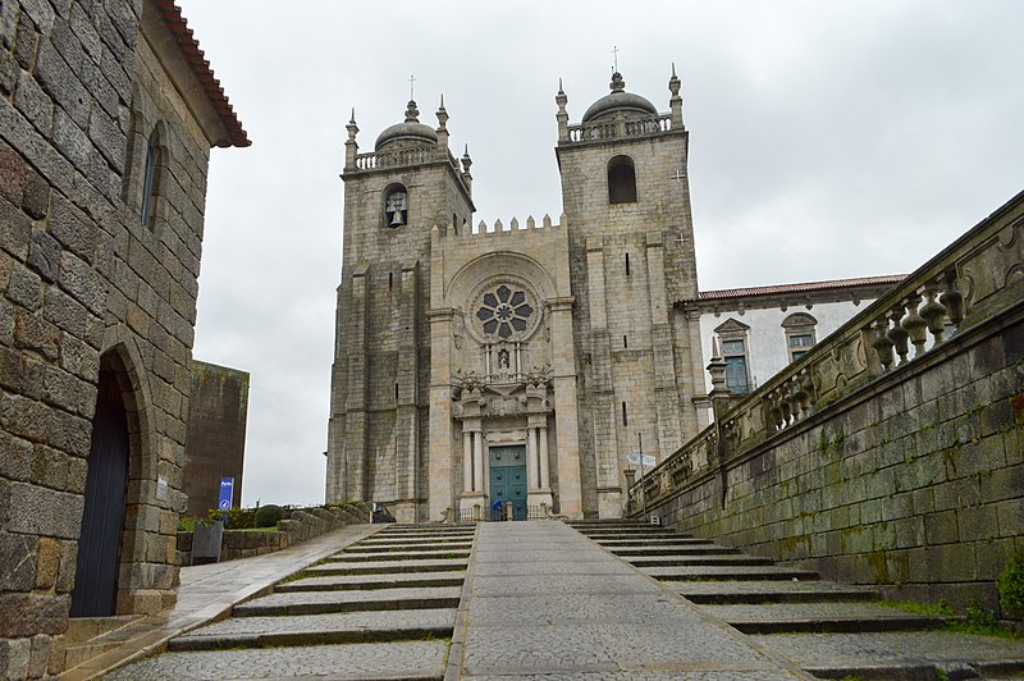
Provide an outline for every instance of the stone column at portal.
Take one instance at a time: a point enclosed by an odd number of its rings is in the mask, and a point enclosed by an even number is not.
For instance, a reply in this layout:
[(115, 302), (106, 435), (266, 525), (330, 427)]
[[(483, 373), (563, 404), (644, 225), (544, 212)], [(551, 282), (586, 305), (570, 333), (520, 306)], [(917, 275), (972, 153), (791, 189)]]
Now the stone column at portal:
[(474, 479), (474, 491), (481, 492), (484, 490), (483, 441), (482, 432), (473, 433), (473, 457)]
[(540, 483), (540, 488), (545, 491), (550, 490), (549, 471), (549, 463), (548, 436), (546, 427), (540, 427), (539, 432)]
[(463, 493), (473, 491), (473, 471), (472, 460), (473, 456), (472, 449), (472, 434), (469, 430), (464, 430), (463, 435)]
[(527, 460), (529, 463), (529, 485), (530, 489), (540, 489), (539, 453), (537, 443), (537, 429), (530, 426), (527, 430)]

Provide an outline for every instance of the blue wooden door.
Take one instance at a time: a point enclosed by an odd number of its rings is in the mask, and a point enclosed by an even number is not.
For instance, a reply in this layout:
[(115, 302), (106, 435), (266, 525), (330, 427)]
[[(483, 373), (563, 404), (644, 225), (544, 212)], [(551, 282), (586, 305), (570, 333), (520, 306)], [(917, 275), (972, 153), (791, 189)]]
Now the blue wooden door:
[(129, 441), (126, 413), (121, 393), (115, 374), (111, 371), (101, 370), (89, 457), (81, 535), (79, 540), (75, 582), (72, 592), (71, 617), (111, 616), (115, 611), (118, 564), (126, 493)]
[(512, 502), (512, 520), (525, 520), (527, 516), (527, 491), (528, 487), (525, 460), (525, 446), (513, 446), (511, 447), (492, 447), (489, 454), (490, 474), (490, 498), (492, 509), (492, 519), (499, 520), (494, 505), (498, 502)]

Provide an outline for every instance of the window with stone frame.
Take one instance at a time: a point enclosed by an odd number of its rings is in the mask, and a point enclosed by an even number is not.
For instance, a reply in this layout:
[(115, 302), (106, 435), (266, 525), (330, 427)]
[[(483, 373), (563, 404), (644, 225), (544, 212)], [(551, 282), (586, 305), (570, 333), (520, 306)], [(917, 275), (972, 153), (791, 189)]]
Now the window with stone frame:
[(749, 326), (731, 318), (715, 329), (718, 339), (720, 352), (726, 364), (726, 386), (732, 394), (748, 394), (752, 388), (749, 369)]
[(159, 129), (154, 129), (149, 138), (147, 144), (146, 157), (143, 178), (140, 218), (143, 225), (152, 229), (155, 224), (156, 205), (160, 181), (161, 151)]
[(623, 155), (612, 157), (608, 164), (607, 172), (609, 204), (633, 203), (637, 202), (637, 188), (634, 163), (630, 157)]
[(782, 326), (785, 332), (786, 338), (787, 351), (790, 362), (796, 361), (806, 354), (816, 342), (816, 336), (815, 332), (817, 321), (813, 316), (805, 313), (795, 313), (790, 315), (783, 321)]
[(384, 221), (385, 226), (389, 228), (397, 228), (408, 224), (409, 199), (407, 190), (405, 186), (400, 184), (392, 184), (383, 193)]

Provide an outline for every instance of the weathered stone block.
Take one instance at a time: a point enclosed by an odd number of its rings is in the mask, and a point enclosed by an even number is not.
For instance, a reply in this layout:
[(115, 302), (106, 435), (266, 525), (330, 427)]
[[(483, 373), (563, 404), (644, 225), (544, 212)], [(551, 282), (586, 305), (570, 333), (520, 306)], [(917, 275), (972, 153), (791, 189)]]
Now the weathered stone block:
[(35, 537), (7, 533), (7, 531), (0, 534), (0, 591), (32, 591), (36, 581), (36, 553), (39, 540)]
[(11, 505), (11, 514), (8, 527), (10, 531), (39, 536), (48, 536), (67, 539), (78, 539), (80, 532), (81, 517), (84, 504), (84, 497), (25, 483), (12, 483), (10, 491)]
[(957, 513), (951, 510), (942, 512), (932, 513), (924, 517), (925, 541), (929, 546), (941, 544), (954, 543), (959, 540)]
[(56, 596), (21, 593), (0, 593), (0, 609), (5, 615), (0, 621), (0, 637), (13, 638), (31, 636), (39, 634), (61, 634), (66, 630), (70, 599), (69, 595)]
[(26, 638), (10, 640), (0, 640), (0, 678), (9, 679), (20, 679), (28, 677), (31, 660), (31, 640)]
[(29, 311), (38, 310), (42, 303), (42, 283), (40, 277), (26, 269), (17, 267), (10, 272), (7, 294), (11, 301)]

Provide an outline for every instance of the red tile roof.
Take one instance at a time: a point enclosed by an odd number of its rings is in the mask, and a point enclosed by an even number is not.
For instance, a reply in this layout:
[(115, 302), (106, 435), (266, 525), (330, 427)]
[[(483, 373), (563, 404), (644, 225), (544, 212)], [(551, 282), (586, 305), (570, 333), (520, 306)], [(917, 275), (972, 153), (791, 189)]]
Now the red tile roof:
[(214, 77), (209, 61), (204, 58), (204, 54), (182, 14), (180, 9), (173, 0), (155, 0), (155, 5), (161, 13), (165, 24), (180, 47), (193, 72), (202, 86), (210, 102), (216, 111), (219, 118), (229, 134), (231, 145), (239, 147), (249, 146), (251, 142), (231, 106), (218, 79)]
[(744, 297), (765, 296), (815, 292), (869, 286), (893, 286), (904, 280), (907, 275), (887, 275), (880, 276), (832, 280), (826, 281), (743, 288), (703, 291), (698, 293), (698, 301), (702, 302), (706, 301), (721, 300)]

